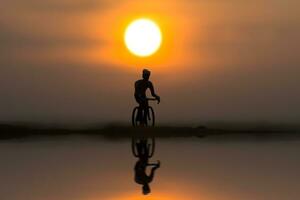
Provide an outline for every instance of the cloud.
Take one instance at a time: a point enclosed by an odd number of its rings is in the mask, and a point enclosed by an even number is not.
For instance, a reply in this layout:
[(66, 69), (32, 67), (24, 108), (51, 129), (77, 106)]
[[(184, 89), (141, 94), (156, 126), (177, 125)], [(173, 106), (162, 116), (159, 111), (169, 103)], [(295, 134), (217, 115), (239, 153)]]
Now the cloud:
[(76, 37), (68, 35), (64, 36), (46, 36), (44, 35), (39, 37), (33, 34), (34, 33), (23, 32), (11, 30), (7, 27), (3, 28), (5, 26), (0, 24), (0, 25), (3, 29), (0, 33), (0, 42), (1, 44), (0, 49), (11, 48), (29, 47), (38, 48), (49, 48), (53, 47), (62, 48), (66, 48), (70, 47), (77, 48), (92, 47), (99, 46), (104, 44), (104, 41), (99, 40), (101, 39), (96, 40), (80, 37)]
[(0, 23), (0, 25), (3, 29), (0, 33), (0, 66), (5, 65), (9, 62), (19, 63), (21, 66), (24, 61), (37, 62), (41, 62), (41, 60), (46, 60), (59, 61), (65, 60), (67, 63), (67, 58), (73, 57), (73, 60), (80, 59), (78, 56), (78, 52), (87, 52), (93, 49), (100, 49), (107, 44), (106, 42), (100, 38), (90, 38), (82, 36), (82, 37), (70, 34), (60, 34), (44, 35), (33, 32), (25, 31), (18, 29), (14, 30), (11, 28)]
[(28, 3), (28, 1), (24, 1), (24, 4), (28, 5), (26, 7), (36, 11), (47, 12), (82, 12), (94, 10), (102, 10), (107, 9), (121, 2), (121, 1), (98, 0), (42, 0), (44, 1), (36, 0), (30, 0)]

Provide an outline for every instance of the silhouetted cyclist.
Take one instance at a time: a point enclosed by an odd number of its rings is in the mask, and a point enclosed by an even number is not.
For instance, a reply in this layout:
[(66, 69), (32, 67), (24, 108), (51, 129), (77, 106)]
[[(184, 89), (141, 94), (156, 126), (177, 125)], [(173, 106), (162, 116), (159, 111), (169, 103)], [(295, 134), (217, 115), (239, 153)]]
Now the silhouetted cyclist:
[[(137, 115), (138, 121), (142, 122), (143, 124), (146, 123), (146, 119), (148, 112), (148, 101), (146, 96), (146, 92), (149, 87), (151, 94), (151, 95), (157, 99), (158, 103), (160, 102), (160, 97), (155, 93), (154, 88), (154, 87), (151, 81), (149, 81), (150, 76), (151, 72), (149, 70), (145, 69), (144, 68), (142, 75), (143, 79), (139, 80), (135, 82), (135, 92), (134, 94), (135, 98), (141, 109), (138, 110), (138, 114)], [(144, 111), (143, 120), (142, 117), (142, 112)]]
[[(139, 184), (143, 185), (142, 190), (144, 195), (146, 195), (150, 193), (151, 191), (149, 184), (153, 180), (155, 171), (157, 169), (160, 167), (160, 161), (157, 162), (157, 164), (151, 163), (149, 163), (149, 150), (147, 145), (148, 144), (143, 141), (141, 141), (136, 144), (137, 146), (138, 155), (139, 159), (136, 163), (134, 170), (135, 170), (135, 182)], [(147, 175), (146, 170), (148, 166), (153, 166), (150, 171), (150, 175)]]

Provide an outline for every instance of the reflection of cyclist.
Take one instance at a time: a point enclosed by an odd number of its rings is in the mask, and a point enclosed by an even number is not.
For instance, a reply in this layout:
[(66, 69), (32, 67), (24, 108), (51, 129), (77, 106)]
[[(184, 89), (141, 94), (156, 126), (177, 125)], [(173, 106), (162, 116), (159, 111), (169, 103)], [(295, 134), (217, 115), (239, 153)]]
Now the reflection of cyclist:
[[(149, 70), (145, 69), (144, 68), (142, 76), (144, 78), (135, 82), (135, 92), (134, 94), (135, 98), (141, 109), (138, 110), (137, 118), (139, 122), (140, 121), (146, 122), (146, 117), (148, 112), (147, 107), (148, 109), (148, 103), (146, 95), (146, 91), (149, 87), (152, 96), (156, 98), (158, 100), (158, 104), (160, 101), (160, 97), (155, 93), (153, 85), (151, 81), (149, 81), (150, 76), (151, 72)], [(144, 112), (144, 119), (141, 119), (142, 113), (143, 110)]]
[[(157, 162), (157, 164), (151, 163), (149, 163), (149, 149), (146, 141), (141, 141), (137, 143), (136, 144), (139, 160), (137, 161), (134, 169), (135, 171), (135, 182), (139, 184), (143, 185), (142, 190), (143, 190), (143, 194), (146, 195), (150, 193), (151, 191), (149, 184), (153, 179), (154, 177), (155, 170), (159, 168), (160, 166), (160, 161)], [(146, 170), (148, 166), (154, 166), (151, 168), (150, 175), (147, 175)]]

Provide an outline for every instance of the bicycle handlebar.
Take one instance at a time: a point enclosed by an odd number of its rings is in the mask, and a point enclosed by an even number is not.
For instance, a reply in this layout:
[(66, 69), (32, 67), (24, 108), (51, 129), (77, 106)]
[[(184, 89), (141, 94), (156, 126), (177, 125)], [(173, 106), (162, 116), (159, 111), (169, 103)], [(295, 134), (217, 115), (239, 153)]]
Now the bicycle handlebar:
[(158, 99), (154, 98), (147, 98), (148, 101), (157, 101), (157, 104), (161, 103), (160, 102)]
[(157, 101), (157, 99), (155, 98), (147, 98), (147, 100), (152, 101)]

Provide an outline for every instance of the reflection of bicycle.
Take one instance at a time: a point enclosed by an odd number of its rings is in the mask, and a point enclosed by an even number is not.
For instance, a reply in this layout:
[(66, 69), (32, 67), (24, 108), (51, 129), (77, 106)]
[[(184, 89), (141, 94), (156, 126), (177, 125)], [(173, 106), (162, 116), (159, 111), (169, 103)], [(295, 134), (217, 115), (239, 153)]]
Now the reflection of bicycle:
[[(142, 116), (138, 116), (138, 111), (143, 108), (139, 107), (141, 106), (137, 106), (133, 109), (132, 116), (132, 125), (136, 127), (137, 126), (141, 125), (141, 120), (142, 122), (145, 118), (145, 121), (143, 125), (148, 126), (154, 126), (155, 124), (155, 114), (153, 108), (150, 106), (149, 105), (146, 109), (147, 113), (147, 116), (144, 116), (145, 114), (145, 110), (141, 110), (140, 112), (142, 115)], [(158, 99), (152, 98), (147, 98), (148, 101), (155, 101)], [(140, 117), (140, 119), (138, 118)]]
[(132, 138), (132, 152), (135, 157), (140, 157), (138, 158), (145, 157), (150, 158), (154, 155), (155, 147), (155, 139), (153, 138)]

